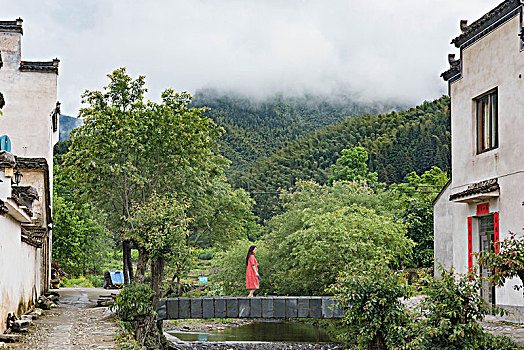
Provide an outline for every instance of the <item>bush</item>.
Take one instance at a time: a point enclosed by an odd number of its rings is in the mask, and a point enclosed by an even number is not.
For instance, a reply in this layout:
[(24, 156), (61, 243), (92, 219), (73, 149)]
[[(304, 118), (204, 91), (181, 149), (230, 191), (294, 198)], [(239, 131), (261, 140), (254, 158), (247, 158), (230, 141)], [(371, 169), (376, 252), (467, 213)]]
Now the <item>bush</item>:
[(336, 298), (345, 309), (345, 315), (344, 322), (347, 326), (345, 331), (339, 335), (343, 340), (357, 345), (359, 349), (390, 349), (405, 345), (410, 340), (411, 316), (407, 311), (399, 298), (407, 298), (413, 295), (414, 289), (408, 285), (406, 278), (399, 272), (390, 270), (384, 262), (375, 263), (364, 266), (350, 266), (341, 274), (331, 291), (335, 293)]
[(440, 268), (441, 277), (437, 279), (429, 276), (424, 277), (421, 281), (423, 284), (422, 291), (427, 296), (422, 303), (423, 317), (415, 326), (415, 332), (419, 335), (416, 343), (418, 349), (486, 349), (516, 349), (516, 345), (506, 338), (493, 336), (485, 332), (478, 322), (482, 320), (487, 314), (503, 314), (503, 309), (494, 308), (486, 304), (479, 292), (481, 288), (481, 280), (476, 272), (466, 275), (455, 274), (453, 270), (447, 270)]

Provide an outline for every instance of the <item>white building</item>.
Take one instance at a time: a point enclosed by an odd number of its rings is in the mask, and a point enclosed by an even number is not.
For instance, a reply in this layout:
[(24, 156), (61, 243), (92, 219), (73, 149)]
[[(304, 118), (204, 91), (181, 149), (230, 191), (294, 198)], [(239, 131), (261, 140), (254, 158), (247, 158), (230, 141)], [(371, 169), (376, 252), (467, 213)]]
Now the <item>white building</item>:
[[(9, 313), (19, 315), (32, 306), (41, 293), (48, 289), (50, 279), (52, 182), (53, 146), (58, 140), (58, 127), (59, 105), (57, 101), (57, 88), (58, 60), (43, 62), (30, 62), (21, 60), (22, 19), (12, 21), (0, 21), (0, 110), (2, 114), (0, 118), (0, 333), (6, 328), (6, 318)], [(18, 171), (24, 176), (19, 184), (12, 184), (13, 174)]]
[[(435, 256), (436, 263), (449, 267), (453, 266), (459, 273), (466, 273), (475, 262), (473, 253), (490, 248), (490, 243), (506, 238), (510, 232), (524, 235), (524, 61), (523, 0), (507, 0), (469, 26), (465, 20), (459, 25), (463, 33), (451, 41), (460, 51), (460, 57), (457, 61), (451, 54), (449, 58), (451, 68), (441, 75), (449, 84), (449, 93), (451, 97), (451, 111), (452, 179), (436, 200), (434, 208)], [(487, 284), (483, 286), (481, 293), (486, 300), (493, 304), (516, 310), (514, 317), (524, 322), (524, 299), (522, 291), (514, 291), (513, 286), (520, 283), (519, 279), (508, 281), (504, 287), (495, 289)], [(484, 275), (490, 271), (480, 271)]]

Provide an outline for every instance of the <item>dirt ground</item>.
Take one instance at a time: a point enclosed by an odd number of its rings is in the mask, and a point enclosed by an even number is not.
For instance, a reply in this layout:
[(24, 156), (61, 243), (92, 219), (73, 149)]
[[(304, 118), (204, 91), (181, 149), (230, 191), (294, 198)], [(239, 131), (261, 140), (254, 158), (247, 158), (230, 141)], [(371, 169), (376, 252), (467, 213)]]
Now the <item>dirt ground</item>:
[(35, 321), (31, 331), (25, 335), (20, 343), (10, 344), (10, 348), (20, 350), (73, 350), (94, 349), (116, 349), (114, 338), (116, 330), (116, 324), (112, 315), (105, 315), (108, 307), (96, 307), (96, 301), (100, 295), (109, 295), (116, 291), (97, 288), (62, 288), (56, 291), (60, 294), (59, 307), (45, 312), (45, 314)]

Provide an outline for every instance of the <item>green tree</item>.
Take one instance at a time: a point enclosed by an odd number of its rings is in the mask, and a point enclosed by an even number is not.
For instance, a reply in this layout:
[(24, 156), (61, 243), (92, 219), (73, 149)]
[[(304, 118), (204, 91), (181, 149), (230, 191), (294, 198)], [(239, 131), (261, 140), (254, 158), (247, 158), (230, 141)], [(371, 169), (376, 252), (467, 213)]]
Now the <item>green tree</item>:
[[(209, 228), (214, 220), (204, 219), (202, 215), (225, 216), (226, 212), (208, 209), (220, 196), (229, 195), (231, 188), (224, 184), (223, 170), (227, 165), (226, 159), (219, 155), (217, 140), (222, 130), (210, 119), (204, 116), (205, 108), (193, 108), (189, 106), (192, 97), (186, 93), (176, 93), (170, 89), (163, 91), (161, 103), (144, 102), (145, 83), (143, 75), (134, 80), (126, 74), (125, 68), (121, 68), (108, 75), (110, 82), (102, 91), (85, 91), (82, 101), (88, 105), (80, 110), (80, 115), (84, 120), (83, 124), (72, 131), (70, 150), (64, 157), (70, 177), (86, 198), (93, 201), (108, 212), (113, 230), (122, 232), (126, 225), (124, 218), (130, 216), (132, 203), (147, 204), (152, 194), (176, 193), (176, 199), (182, 203), (191, 203), (187, 215), (195, 219), (194, 225), (202, 224), (212, 234), (227, 234), (218, 227), (214, 230)], [(126, 283), (128, 275), (133, 279), (133, 272), (130, 256), (130, 242), (124, 240), (124, 264)], [(190, 232), (197, 235), (202, 229), (195, 225)], [(236, 198), (241, 199), (245, 205), (249, 206), (247, 199), (239, 194)], [(140, 259), (138, 269), (143, 269), (144, 258)], [(223, 224), (221, 229), (231, 229)], [(146, 253), (139, 247), (140, 255)]]
[(442, 188), (445, 186), (449, 179), (446, 173), (437, 167), (433, 167), (419, 176), (416, 172), (412, 172), (406, 176), (408, 182), (396, 185), (392, 185), (390, 188), (393, 192), (398, 194), (400, 199), (403, 203), (403, 210), (400, 217), (407, 225), (408, 237), (416, 243), (416, 247), (413, 251), (412, 255), (406, 262), (406, 267), (431, 267), (433, 263), (434, 250), (433, 217), (433, 202)]
[[(283, 212), (273, 218), (268, 222), (266, 234), (261, 237), (257, 257), (260, 263), (260, 272), (262, 280), (260, 293), (296, 294), (301, 295), (321, 295), (326, 293), (326, 288), (334, 283), (338, 272), (347, 265), (363, 260), (387, 258), (393, 262), (398, 262), (410, 253), (412, 241), (407, 238), (404, 224), (395, 219), (395, 213), (399, 212), (398, 204), (392, 195), (386, 191), (378, 190), (374, 193), (371, 189), (358, 184), (340, 181), (331, 186), (317, 184), (313, 182), (299, 182), (296, 189), (282, 194), (281, 199), (284, 204)], [(239, 267), (236, 275), (231, 270), (218, 276), (225, 286), (236, 292), (234, 286), (242, 286), (236, 281), (243, 281), (246, 272)], [(238, 249), (233, 248), (222, 256), (219, 266), (222, 270), (232, 269), (230, 263), (240, 258)]]
[(106, 260), (112, 244), (110, 234), (105, 225), (105, 217), (103, 213), (89, 204), (77, 198), (71, 188), (67, 186), (63, 169), (60, 165), (55, 164), (54, 173), (53, 218), (54, 222), (53, 233), (53, 259), (68, 273), (79, 276), (91, 272), (95, 274), (100, 273), (99, 266)]
[(369, 172), (367, 164), (368, 158), (368, 152), (362, 147), (355, 147), (351, 149), (343, 149), (341, 157), (337, 159), (336, 164), (331, 166), (331, 168), (333, 175), (329, 177), (330, 184), (334, 181), (341, 180), (353, 182), (364, 183), (368, 185), (376, 185), (378, 182), (378, 176), (376, 172)]

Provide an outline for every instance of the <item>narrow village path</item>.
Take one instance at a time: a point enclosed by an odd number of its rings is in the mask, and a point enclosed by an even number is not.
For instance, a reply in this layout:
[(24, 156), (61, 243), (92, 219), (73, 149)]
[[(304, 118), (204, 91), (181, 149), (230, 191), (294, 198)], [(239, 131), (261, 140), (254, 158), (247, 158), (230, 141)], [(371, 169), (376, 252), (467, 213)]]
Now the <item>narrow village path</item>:
[(24, 336), (23, 341), (17, 344), (11, 345), (11, 349), (24, 350), (73, 350), (96, 349), (117, 349), (114, 340), (116, 325), (113, 316), (104, 317), (108, 307), (96, 307), (96, 301), (100, 295), (109, 295), (112, 291), (99, 288), (62, 288), (57, 290), (60, 294), (59, 307), (45, 312), (45, 314), (35, 321), (32, 331)]

